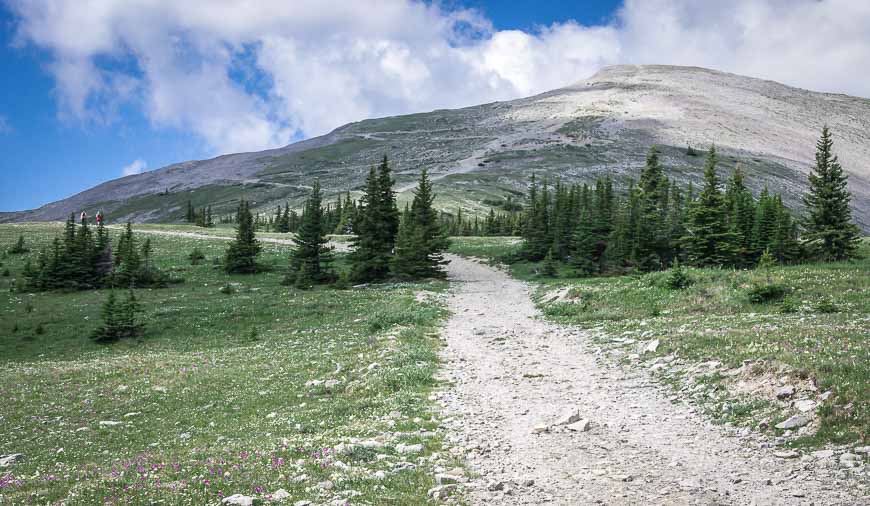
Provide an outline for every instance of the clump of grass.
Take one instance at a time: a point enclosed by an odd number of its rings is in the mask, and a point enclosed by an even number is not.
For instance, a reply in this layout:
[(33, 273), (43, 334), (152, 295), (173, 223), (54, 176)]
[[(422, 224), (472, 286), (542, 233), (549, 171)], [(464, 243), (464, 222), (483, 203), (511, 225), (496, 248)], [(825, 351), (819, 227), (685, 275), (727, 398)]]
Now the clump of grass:
[(37, 335), (42, 335), (46, 332), (43, 325), (40, 321), (40, 323), (38, 323), (34, 330), (34, 334)]
[(235, 293), (236, 293), (236, 289), (232, 284), (228, 283), (226, 283), (219, 289), (220, 293), (227, 295), (231, 295)]

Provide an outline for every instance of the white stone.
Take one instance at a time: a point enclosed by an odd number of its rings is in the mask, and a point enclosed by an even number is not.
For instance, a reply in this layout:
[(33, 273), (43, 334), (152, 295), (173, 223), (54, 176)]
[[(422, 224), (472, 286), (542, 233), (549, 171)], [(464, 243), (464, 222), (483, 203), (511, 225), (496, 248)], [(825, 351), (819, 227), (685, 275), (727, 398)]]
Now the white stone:
[(123, 423), (119, 421), (105, 420), (107, 421), (101, 421), (100, 420), (99, 425), (104, 427), (108, 427), (120, 425)]
[(576, 411), (558, 420), (554, 425), (569, 425), (575, 423), (581, 419), (579, 412), (580, 411)]
[(537, 434), (549, 432), (549, 425), (545, 424), (539, 424), (533, 427), (533, 433)]
[(24, 460), (24, 455), (19, 453), (14, 454), (0, 456), (0, 467), (8, 467), (23, 460)]
[(812, 400), (800, 400), (795, 402), (794, 406), (799, 412), (804, 413), (812, 411), (816, 408), (816, 402)]
[(286, 490), (282, 488), (277, 490), (271, 494), (271, 499), (275, 501), (282, 501), (290, 497), (290, 494)]
[(396, 446), (396, 451), (400, 454), (408, 454), (419, 453), (423, 451), (423, 444), (416, 444), (406, 445), (401, 443)]
[(645, 346), (644, 351), (646, 353), (655, 353), (657, 350), (660, 344), (660, 340), (659, 339), (656, 339), (652, 340)]
[(252, 506), (253, 502), (253, 497), (247, 496), (240, 494), (234, 494), (223, 499), (222, 504), (230, 505), (243, 506)]
[(569, 430), (577, 432), (583, 432), (587, 431), (591, 428), (591, 424), (590, 420), (586, 419), (582, 419), (565, 427)]

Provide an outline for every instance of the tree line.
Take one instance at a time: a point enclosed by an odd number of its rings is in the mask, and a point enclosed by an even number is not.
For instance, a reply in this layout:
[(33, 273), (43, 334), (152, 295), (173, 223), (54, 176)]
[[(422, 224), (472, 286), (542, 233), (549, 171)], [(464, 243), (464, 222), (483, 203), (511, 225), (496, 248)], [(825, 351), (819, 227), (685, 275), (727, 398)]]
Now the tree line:
[(851, 222), (846, 177), (835, 155), (830, 131), (825, 127), (817, 144), (816, 164), (809, 176), (809, 191), (804, 199), (808, 215), (798, 221), (783, 203), (781, 195), (772, 193), (766, 188), (756, 198), (747, 187), (744, 173), (738, 165), (724, 186), (717, 175), (718, 156), (714, 146), (707, 153), (702, 186), (697, 193), (691, 184), (685, 190), (666, 177), (656, 147), (651, 149), (637, 182), (630, 181), (626, 193), (615, 194), (611, 177), (599, 178), (593, 188), (586, 185), (538, 184), (532, 176), (522, 230), (524, 243), (519, 257), (531, 261), (565, 262), (573, 265), (582, 275), (661, 270), (679, 262), (701, 267), (753, 267), (766, 252), (778, 263), (792, 263), (807, 259), (843, 260), (855, 256), (859, 237), (858, 227)]
[[(396, 279), (406, 280), (445, 276), (443, 253), (448, 247), (447, 232), (433, 206), (435, 196), (427, 170), (423, 170), (411, 203), (402, 212), (398, 209), (391, 168), (386, 156), (377, 167), (371, 166), (360, 201), (351, 201), (349, 193), (341, 205), (324, 207), (319, 181), (315, 182), (299, 217), (285, 283), (301, 288), (333, 283), (339, 280), (356, 283), (368, 283)], [(248, 202), (242, 201), (237, 212), (237, 236), (227, 249), (224, 263), (227, 273), (252, 273), (258, 270), (256, 258), (260, 251), (260, 246), (255, 236), (255, 221)], [(326, 236), (338, 229), (352, 233), (349, 272), (338, 274), (333, 267), (334, 257)], [(276, 213), (274, 221), (283, 227), (284, 217), (293, 217), (288, 206)]]

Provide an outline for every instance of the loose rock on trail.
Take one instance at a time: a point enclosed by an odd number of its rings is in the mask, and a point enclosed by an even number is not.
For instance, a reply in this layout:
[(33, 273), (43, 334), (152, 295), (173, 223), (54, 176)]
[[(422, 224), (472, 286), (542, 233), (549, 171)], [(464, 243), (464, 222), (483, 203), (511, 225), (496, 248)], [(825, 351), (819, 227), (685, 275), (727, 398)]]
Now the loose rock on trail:
[(454, 446), (460, 448), (476, 477), (467, 485), (470, 504), (624, 504), (845, 505), (868, 504), (867, 490), (845, 479), (835, 460), (812, 455), (790, 459), (778, 458), (779, 449), (766, 447), (762, 436), (739, 437), (734, 429), (714, 425), (688, 404), (669, 400), (669, 394), (644, 371), (620, 366), (596, 354), (595, 344), (579, 329), (543, 322), (529, 296), (529, 286), (496, 269), (456, 256), (450, 256), (449, 274), (455, 288), (448, 301), (453, 315), (446, 325), (443, 378), (452, 383), (438, 395)]

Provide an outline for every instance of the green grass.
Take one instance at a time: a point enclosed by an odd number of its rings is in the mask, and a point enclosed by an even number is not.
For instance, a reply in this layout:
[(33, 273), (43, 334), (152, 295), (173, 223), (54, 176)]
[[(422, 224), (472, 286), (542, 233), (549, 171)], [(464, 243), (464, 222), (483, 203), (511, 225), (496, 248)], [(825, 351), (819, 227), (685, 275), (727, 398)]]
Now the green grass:
[[(785, 286), (790, 291), (784, 300), (761, 304), (750, 303), (749, 293), (753, 286), (768, 284), (766, 273), (751, 270), (687, 269), (694, 283), (681, 291), (667, 288), (667, 272), (644, 275), (577, 279), (569, 266), (561, 266), (559, 279), (539, 278), (539, 264), (522, 262), (509, 266), (513, 276), (538, 283), (540, 306), (546, 318), (559, 323), (577, 325), (599, 331), (604, 344), (616, 335), (643, 340), (659, 339), (661, 344), (655, 356), (674, 355), (690, 364), (718, 360), (727, 368), (739, 368), (745, 360), (765, 361), (758, 374), (766, 372), (779, 377), (788, 376), (814, 383), (819, 393), (829, 390), (834, 394), (820, 407), (821, 427), (817, 433), (794, 439), (792, 445), (815, 447), (829, 442), (846, 443), (865, 441), (870, 431), (870, 288), (870, 243), (865, 243), (862, 249), (864, 259), (852, 262), (811, 264), (777, 267), (771, 270), (769, 282)], [(787, 407), (765, 399), (729, 394), (729, 377), (717, 375), (691, 379), (708, 387), (708, 409), (717, 419), (739, 425), (753, 425), (763, 417), (773, 416), (771, 426), (792, 413)], [(452, 249), (457, 253), (497, 260), (519, 246), (501, 238), (458, 238)], [(547, 303), (543, 294), (567, 287), (567, 298)]]
[[(441, 450), (441, 436), (420, 438), (421, 431), (433, 432), (438, 425), (426, 397), (435, 384), (437, 329), (446, 312), (438, 302), (419, 302), (415, 294), (442, 292), (444, 283), (386, 285), (370, 289), (298, 291), (279, 285), (290, 247), (265, 243), (262, 261), (274, 270), (254, 276), (226, 276), (211, 263), (225, 250), (226, 242), (151, 235), (158, 266), (186, 280), (172, 288), (136, 291), (145, 311), (146, 332), (140, 338), (102, 347), (91, 342), (87, 335), (96, 327), (105, 292), (21, 294), (8, 291), (27, 255), (3, 258), (13, 276), (0, 279), (0, 397), (4, 398), (0, 421), (0, 454), (23, 453), (26, 460), (0, 472), (0, 494), (8, 503), (121, 504), (212, 504), (233, 493), (262, 496), (284, 487), (291, 495), (290, 503), (304, 498), (322, 504), (358, 491), (351, 503), (425, 504), (425, 491), (433, 485), (431, 463), (396, 453), (397, 443), (423, 442), (425, 457)], [(5, 250), (25, 231), (32, 257), (62, 229), (56, 224), (0, 225), (0, 249)], [(384, 447), (335, 453), (335, 447), (352, 439), (380, 438)], [(196, 246), (209, 258), (202, 265), (190, 266), (185, 256)], [(419, 465), (415, 470), (393, 472), (394, 465), (405, 460)], [(236, 292), (224, 295), (219, 288), (233, 282)], [(319, 490), (318, 482), (333, 481), (333, 490)], [(122, 422), (114, 426), (99, 425), (101, 420)], [(307, 383), (333, 379), (337, 384)], [(45, 331), (39, 336), (34, 330), (41, 324)], [(259, 339), (250, 340), (254, 328)]]
[(487, 260), (493, 263), (497, 263), (518, 251), (520, 246), (520, 238), (516, 237), (451, 237), (449, 252), (463, 256), (479, 258)]

